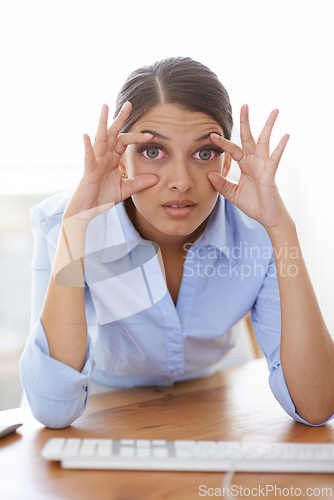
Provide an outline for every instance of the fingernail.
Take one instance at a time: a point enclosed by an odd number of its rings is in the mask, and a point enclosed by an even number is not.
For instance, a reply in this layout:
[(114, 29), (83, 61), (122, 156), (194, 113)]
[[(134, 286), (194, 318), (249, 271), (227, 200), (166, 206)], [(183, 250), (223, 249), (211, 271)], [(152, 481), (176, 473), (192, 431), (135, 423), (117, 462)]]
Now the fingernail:
[(128, 100), (123, 104), (122, 109), (127, 105), (130, 104), (130, 100), (129, 102)]

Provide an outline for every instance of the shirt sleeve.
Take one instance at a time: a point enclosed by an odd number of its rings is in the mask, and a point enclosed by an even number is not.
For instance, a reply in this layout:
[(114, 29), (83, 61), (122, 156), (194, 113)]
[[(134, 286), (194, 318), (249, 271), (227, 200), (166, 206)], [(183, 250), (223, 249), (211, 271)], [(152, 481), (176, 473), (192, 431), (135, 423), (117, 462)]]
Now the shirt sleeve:
[[(275, 397), (285, 411), (293, 418), (297, 421), (309, 425), (316, 426), (310, 423), (304, 419), (297, 413), (286, 383), (280, 358), (281, 322), (280, 301), (278, 283), (275, 262), (273, 257), (267, 270), (267, 273), (252, 310), (252, 322), (256, 338), (262, 351), (266, 358), (269, 370), (269, 385)], [(334, 417), (334, 413), (331, 417), (321, 424), (315, 425), (323, 425)]]
[[(21, 381), (34, 417), (47, 427), (54, 428), (62, 428), (69, 425), (82, 414), (86, 406), (88, 398), (91, 376), (94, 367), (94, 363), (91, 340), (88, 336), (88, 342), (86, 360), (84, 369), (80, 372), (50, 357), (49, 347), (43, 326), (40, 320), (40, 313), (45, 296), (51, 271), (51, 264), (57, 244), (57, 239), (55, 231), (51, 231), (43, 211), (35, 207), (32, 211), (32, 228), (34, 239), (34, 245), (32, 263), (32, 295), (31, 318), (31, 332), (23, 351), (20, 362)], [(52, 217), (52, 226), (58, 221)], [(57, 218), (61, 220), (61, 215)]]

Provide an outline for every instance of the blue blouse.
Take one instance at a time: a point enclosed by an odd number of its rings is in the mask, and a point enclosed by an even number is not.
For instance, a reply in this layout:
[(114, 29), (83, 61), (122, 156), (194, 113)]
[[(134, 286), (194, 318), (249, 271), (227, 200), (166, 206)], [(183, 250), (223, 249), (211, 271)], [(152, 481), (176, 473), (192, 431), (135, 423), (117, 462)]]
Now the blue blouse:
[(269, 370), (269, 383), (274, 395), (288, 414), (298, 421), (306, 423), (296, 412), (288, 391), (280, 362), (280, 300), (272, 246), (265, 229), (220, 196), (204, 232), (188, 250), (184, 264), (183, 275), (176, 307), (169, 293), (157, 253), (157, 245), (142, 238), (133, 226), (122, 203), (92, 220), (87, 231), (85, 257), (85, 299), (88, 339), (86, 363), (81, 373), (50, 357), (47, 339), (39, 317), (46, 291), (57, 244), (62, 218), (70, 193), (62, 193), (50, 197), (32, 209), (33, 232), (35, 241), (32, 264), (33, 276), (32, 328), (21, 358), (21, 378), (34, 416), (47, 427), (61, 428), (70, 424), (81, 415), (86, 406), (91, 380), (113, 387), (130, 387), (138, 385), (170, 385), (177, 381), (209, 376), (215, 372), (218, 364), (236, 344), (235, 332), (232, 327), (250, 311), (256, 338), (266, 358)]

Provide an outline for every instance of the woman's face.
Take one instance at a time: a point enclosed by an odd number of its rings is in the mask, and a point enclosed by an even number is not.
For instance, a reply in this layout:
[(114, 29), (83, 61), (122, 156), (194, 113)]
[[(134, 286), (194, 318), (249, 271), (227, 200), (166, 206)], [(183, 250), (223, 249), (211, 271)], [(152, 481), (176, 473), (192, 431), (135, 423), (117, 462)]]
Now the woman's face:
[(154, 137), (148, 145), (130, 145), (121, 159), (120, 170), (130, 178), (145, 173), (154, 173), (160, 178), (157, 184), (133, 195), (132, 199), (135, 209), (131, 217), (136, 228), (145, 238), (159, 242), (172, 242), (177, 239), (185, 241), (194, 233), (197, 238), (204, 229), (207, 219), (215, 205), (218, 194), (208, 179), (208, 173), (214, 171), (227, 175), (230, 167), (230, 156), (215, 146), (210, 140), (210, 133), (214, 132), (223, 135), (222, 127), (210, 116), (200, 112), (193, 112), (173, 104), (163, 104), (152, 108), (132, 126), (131, 131), (152, 133)]

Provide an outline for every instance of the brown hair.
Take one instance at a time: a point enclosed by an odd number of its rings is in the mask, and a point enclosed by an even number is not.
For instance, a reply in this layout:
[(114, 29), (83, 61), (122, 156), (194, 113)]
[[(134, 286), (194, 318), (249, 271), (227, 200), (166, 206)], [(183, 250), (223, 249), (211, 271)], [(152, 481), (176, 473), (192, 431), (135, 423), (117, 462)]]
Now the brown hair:
[(191, 111), (199, 111), (211, 116), (220, 124), (223, 129), (225, 138), (230, 139), (233, 123), (231, 103), (227, 92), (215, 73), (202, 64), (188, 57), (176, 57), (158, 61), (151, 65), (142, 67), (131, 73), (121, 89), (117, 98), (115, 115), (116, 117), (125, 102), (130, 101), (132, 105), (132, 111), (121, 132), (128, 132), (133, 124), (152, 107), (160, 104), (169, 103), (177, 104)]

